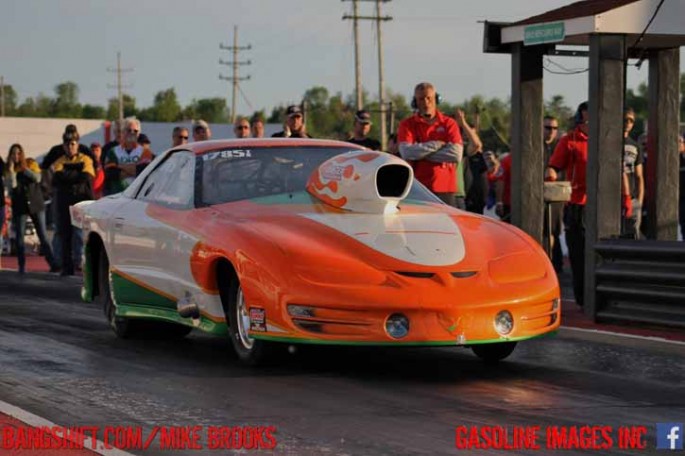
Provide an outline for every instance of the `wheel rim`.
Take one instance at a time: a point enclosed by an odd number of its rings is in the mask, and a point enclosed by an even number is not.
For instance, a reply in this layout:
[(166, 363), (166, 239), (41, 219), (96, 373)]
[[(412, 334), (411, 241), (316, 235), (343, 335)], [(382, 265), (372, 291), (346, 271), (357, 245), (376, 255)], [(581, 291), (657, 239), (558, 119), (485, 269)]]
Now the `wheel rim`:
[(238, 336), (242, 345), (247, 349), (251, 350), (254, 344), (254, 339), (249, 336), (248, 333), (250, 325), (250, 321), (248, 309), (246, 305), (241, 287), (239, 287), (237, 294), (236, 317), (238, 332)]

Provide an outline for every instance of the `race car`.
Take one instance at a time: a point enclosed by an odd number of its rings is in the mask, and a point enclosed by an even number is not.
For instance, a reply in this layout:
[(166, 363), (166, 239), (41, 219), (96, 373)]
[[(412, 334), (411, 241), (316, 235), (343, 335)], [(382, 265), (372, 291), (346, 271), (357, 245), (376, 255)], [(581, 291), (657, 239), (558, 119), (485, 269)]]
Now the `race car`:
[(256, 365), (278, 346), (304, 344), (420, 346), (469, 346), (480, 358), (497, 361), (511, 354), (517, 342), (554, 332), (560, 324), (560, 290), (554, 269), (541, 247), (517, 227), (445, 205), (414, 178), (412, 167), (400, 158), (343, 142), (311, 139), (278, 138), (207, 141), (183, 145), (160, 154), (124, 192), (97, 200), (82, 202), (72, 207), (72, 224), (83, 229), (85, 240), (82, 296), (85, 301), (99, 301), (115, 334), (120, 337), (183, 336), (193, 329), (229, 337), (241, 361)]

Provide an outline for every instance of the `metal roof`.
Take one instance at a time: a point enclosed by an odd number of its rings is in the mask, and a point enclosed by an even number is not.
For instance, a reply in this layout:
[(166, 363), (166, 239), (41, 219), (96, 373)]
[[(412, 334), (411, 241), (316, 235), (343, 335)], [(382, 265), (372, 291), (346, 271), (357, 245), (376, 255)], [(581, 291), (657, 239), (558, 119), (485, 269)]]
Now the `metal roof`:
[[(546, 24), (563, 23), (564, 33), (563, 39), (553, 44), (578, 45), (589, 45), (589, 35), (600, 33), (626, 35), (626, 41), (630, 47), (643, 49), (650, 48), (673, 48), (685, 45), (685, 29), (682, 24), (685, 19), (685, 0), (584, 0), (509, 24), (502, 24), (501, 29), (501, 45), (507, 45), (524, 41), (526, 28)], [(644, 37), (637, 42), (644, 31)], [(653, 22), (649, 24), (653, 16)]]

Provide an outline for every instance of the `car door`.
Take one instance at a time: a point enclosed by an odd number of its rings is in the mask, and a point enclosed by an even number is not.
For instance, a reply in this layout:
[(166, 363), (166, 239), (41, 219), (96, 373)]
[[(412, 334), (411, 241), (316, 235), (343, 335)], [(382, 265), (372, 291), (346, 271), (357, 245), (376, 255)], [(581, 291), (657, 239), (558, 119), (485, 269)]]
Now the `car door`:
[(127, 303), (175, 309), (175, 302), (181, 297), (189, 272), (189, 255), (197, 239), (174, 225), (173, 221), (189, 217), (194, 205), (195, 154), (188, 151), (176, 151), (169, 154), (146, 178), (135, 196), (119, 214), (118, 225), (120, 229), (118, 247), (120, 260), (117, 266), (125, 286), (117, 287), (118, 299)]

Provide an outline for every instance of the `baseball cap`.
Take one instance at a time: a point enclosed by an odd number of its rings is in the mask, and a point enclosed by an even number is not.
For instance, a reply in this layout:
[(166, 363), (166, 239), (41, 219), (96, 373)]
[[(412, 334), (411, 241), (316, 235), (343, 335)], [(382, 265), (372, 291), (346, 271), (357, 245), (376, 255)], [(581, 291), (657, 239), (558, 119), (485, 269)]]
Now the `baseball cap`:
[(201, 119), (196, 121), (195, 121), (193, 125), (193, 130), (197, 129), (198, 128), (203, 128), (206, 130), (210, 129), (209, 128), (209, 124), (205, 121)]
[(291, 105), (287, 107), (286, 114), (289, 117), (295, 115), (302, 115), (302, 109), (297, 105)]
[(355, 115), (355, 120), (363, 124), (371, 124), (371, 116), (369, 112), (365, 110), (358, 110)]
[(138, 143), (141, 144), (151, 144), (151, 142), (147, 136), (147, 135), (141, 133), (138, 137)]

